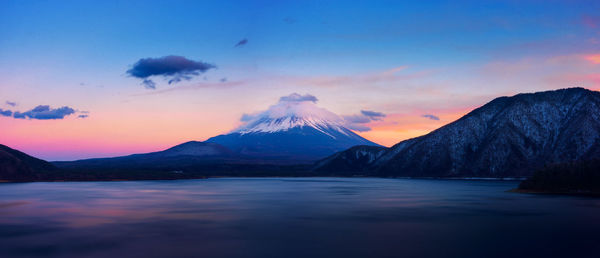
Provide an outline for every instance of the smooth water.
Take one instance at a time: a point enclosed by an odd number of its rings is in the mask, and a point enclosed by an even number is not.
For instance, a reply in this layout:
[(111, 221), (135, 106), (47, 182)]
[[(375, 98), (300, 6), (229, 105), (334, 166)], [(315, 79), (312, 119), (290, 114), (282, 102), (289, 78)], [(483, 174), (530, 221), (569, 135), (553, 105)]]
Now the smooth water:
[(352, 178), (223, 178), (201, 180), (108, 182), (65, 182), (0, 184), (0, 257), (23, 256), (114, 257), (433, 257), (600, 257), (600, 199), (577, 197), (521, 194), (505, 192), (517, 186), (518, 182)]

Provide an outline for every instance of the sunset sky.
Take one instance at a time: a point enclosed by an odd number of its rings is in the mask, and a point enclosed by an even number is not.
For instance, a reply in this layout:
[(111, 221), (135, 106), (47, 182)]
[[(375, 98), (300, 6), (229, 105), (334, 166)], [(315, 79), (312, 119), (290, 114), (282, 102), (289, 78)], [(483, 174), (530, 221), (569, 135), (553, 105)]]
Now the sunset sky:
[[(264, 110), (291, 93), (309, 94), (318, 98), (318, 105), (340, 115), (360, 114), (361, 110), (380, 112), (386, 115), (383, 119), (371, 121), (359, 134), (379, 144), (390, 146), (402, 140), (425, 134), (456, 119), (496, 97), (521, 93), (579, 86), (591, 89), (600, 89), (600, 1), (431, 1), (411, 4), (394, 1), (105, 1), (3, 1), (0, 8), (0, 143), (47, 160), (62, 160), (114, 156), (160, 150), (190, 140), (202, 140), (228, 132), (241, 125), (241, 116)], [(180, 70), (160, 70), (166, 64)]]

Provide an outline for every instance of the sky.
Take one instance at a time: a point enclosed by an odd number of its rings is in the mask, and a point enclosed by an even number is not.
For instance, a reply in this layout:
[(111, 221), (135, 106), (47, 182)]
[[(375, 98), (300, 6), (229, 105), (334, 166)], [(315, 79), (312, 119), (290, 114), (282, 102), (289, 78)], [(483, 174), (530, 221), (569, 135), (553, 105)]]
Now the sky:
[(189, 140), (202, 140), (231, 131), (243, 124), (243, 116), (265, 110), (281, 98), (294, 93), (318, 98), (318, 105), (342, 116), (351, 116), (366, 111), (386, 115), (380, 119), (373, 119), (356, 132), (368, 139), (386, 146), (427, 133), (453, 121), (497, 97), (522, 93), (573, 87), (600, 90), (600, 1), (306, 1), (34, 1), (2, 1), (0, 9), (0, 143), (47, 160), (69, 160), (97, 157), (106, 157), (161, 150)]

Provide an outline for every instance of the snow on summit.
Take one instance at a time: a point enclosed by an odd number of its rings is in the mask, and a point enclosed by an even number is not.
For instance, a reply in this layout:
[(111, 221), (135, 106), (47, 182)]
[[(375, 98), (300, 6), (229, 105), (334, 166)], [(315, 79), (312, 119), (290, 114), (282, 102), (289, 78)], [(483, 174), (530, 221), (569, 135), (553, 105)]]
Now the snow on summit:
[(295, 93), (282, 97), (275, 105), (270, 106), (267, 110), (253, 115), (246, 115), (241, 119), (246, 123), (233, 131), (242, 134), (260, 132), (271, 132), (286, 131), (291, 128), (308, 126), (313, 128), (332, 137), (329, 131), (335, 131), (347, 135), (347, 129), (344, 128), (346, 121), (340, 116), (316, 105), (317, 98), (309, 94), (302, 95)]

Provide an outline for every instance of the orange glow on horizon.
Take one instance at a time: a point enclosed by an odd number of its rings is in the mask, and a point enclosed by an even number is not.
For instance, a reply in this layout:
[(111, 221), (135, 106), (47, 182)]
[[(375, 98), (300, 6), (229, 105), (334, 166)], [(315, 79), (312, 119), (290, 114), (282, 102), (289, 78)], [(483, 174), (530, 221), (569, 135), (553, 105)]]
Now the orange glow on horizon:
[(600, 54), (595, 54), (591, 55), (588, 55), (584, 57), (587, 60), (593, 63), (594, 64), (600, 64)]
[(433, 112), (441, 120), (433, 120), (422, 116), (425, 112), (415, 112), (399, 114), (389, 114), (384, 121), (380, 121), (369, 124), (372, 129), (371, 131), (358, 133), (362, 136), (374, 142), (385, 146), (390, 147), (402, 141), (427, 134), (445, 125), (455, 121), (475, 108), (462, 108), (464, 109), (446, 110), (441, 110)]

